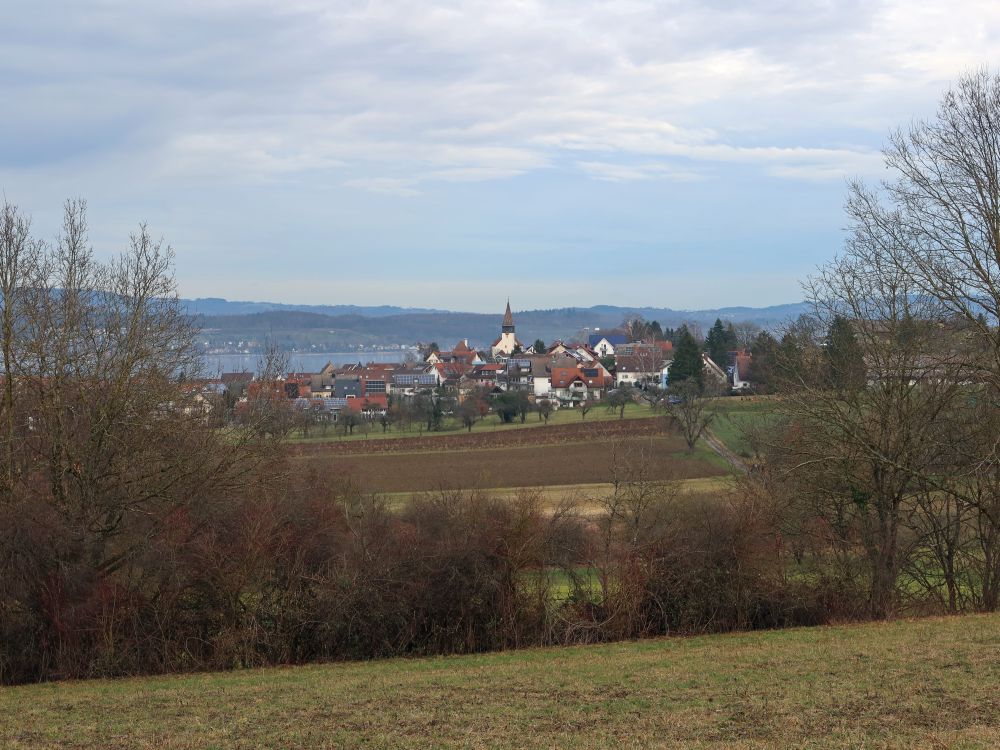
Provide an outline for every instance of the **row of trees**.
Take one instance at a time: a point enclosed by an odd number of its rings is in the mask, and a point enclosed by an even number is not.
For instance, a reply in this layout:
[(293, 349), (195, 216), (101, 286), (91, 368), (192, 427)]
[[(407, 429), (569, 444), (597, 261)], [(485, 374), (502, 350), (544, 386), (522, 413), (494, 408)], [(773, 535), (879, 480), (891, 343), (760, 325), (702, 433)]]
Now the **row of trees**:
[(893, 615), (917, 590), (939, 600), (947, 610), (996, 609), (1000, 598), (1000, 353), (1000, 167), (1000, 79), (985, 71), (967, 76), (945, 96), (935, 117), (894, 133), (885, 153), (891, 179), (876, 188), (853, 183), (847, 206), (852, 229), (843, 255), (818, 273), (807, 286), (814, 313), (791, 328), (773, 349), (769, 364), (784, 396), (778, 403), (782, 427), (760, 437), (768, 459), (760, 482), (782, 506), (785, 532), (816, 571), (864, 593), (865, 613), (878, 618)]

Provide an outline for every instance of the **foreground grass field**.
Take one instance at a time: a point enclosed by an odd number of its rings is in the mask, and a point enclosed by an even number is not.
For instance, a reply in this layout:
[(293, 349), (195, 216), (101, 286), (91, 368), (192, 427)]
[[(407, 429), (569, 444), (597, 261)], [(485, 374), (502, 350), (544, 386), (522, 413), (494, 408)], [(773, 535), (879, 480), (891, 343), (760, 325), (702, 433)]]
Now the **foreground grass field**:
[(7, 748), (282, 748), (395, 747), (569, 748), (644, 747), (809, 748), (992, 748), (1000, 745), (1000, 615), (658, 640), (601, 646), (543, 649), (476, 656), (326, 665), (191, 676), (52, 684), (0, 689), (0, 746)]

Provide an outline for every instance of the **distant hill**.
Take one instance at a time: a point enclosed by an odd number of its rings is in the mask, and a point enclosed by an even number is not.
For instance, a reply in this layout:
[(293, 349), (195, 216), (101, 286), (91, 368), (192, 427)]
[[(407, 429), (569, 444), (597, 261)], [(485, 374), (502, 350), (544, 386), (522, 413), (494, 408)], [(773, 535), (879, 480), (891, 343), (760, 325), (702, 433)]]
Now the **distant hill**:
[[(185, 300), (188, 311), (200, 318), (206, 343), (214, 347), (225, 347), (230, 341), (258, 342), (268, 338), (284, 348), (334, 351), (361, 346), (405, 345), (435, 341), (445, 347), (467, 337), (472, 346), (488, 346), (498, 335), (502, 315), (393, 307), (283, 305), (263, 302), (230, 302), (219, 299)], [(738, 307), (699, 310), (601, 305), (590, 307), (519, 311), (514, 314), (518, 337), (527, 345), (538, 337), (547, 342), (579, 336), (586, 330), (614, 328), (632, 314), (659, 321), (663, 327), (676, 327), (683, 323), (694, 324), (706, 330), (718, 317), (727, 322), (749, 322), (768, 329), (777, 329), (807, 311), (804, 302), (762, 308)]]
[(221, 316), (244, 315), (271, 311), (294, 312), (307, 312), (325, 315), (361, 315), (367, 317), (376, 317), (412, 313), (443, 312), (445, 311), (426, 308), (407, 308), (396, 306), (312, 305), (302, 305), (266, 302), (242, 301), (232, 301), (221, 298), (199, 298), (182, 300), (189, 312), (194, 315)]

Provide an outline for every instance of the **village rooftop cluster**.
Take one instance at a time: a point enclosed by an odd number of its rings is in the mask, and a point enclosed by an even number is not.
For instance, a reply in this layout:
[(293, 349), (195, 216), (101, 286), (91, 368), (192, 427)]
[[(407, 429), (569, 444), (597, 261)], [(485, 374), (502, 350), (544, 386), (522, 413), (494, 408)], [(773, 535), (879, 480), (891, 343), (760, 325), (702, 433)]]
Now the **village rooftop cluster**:
[[(573, 408), (600, 401), (617, 389), (667, 389), (674, 345), (666, 340), (633, 340), (623, 328), (590, 334), (585, 342), (557, 341), (539, 351), (518, 339), (513, 315), (508, 301), (497, 337), (489, 347), (479, 351), (463, 339), (446, 351), (433, 346), (423, 350), (423, 361), (335, 365), (329, 362), (317, 373), (291, 372), (278, 377), (254, 378), (249, 373), (222, 373), (210, 386), (240, 394), (234, 412), (263, 393), (286, 400), (293, 409), (309, 412), (323, 421), (337, 422), (344, 413), (371, 420), (385, 415), (393, 401), (402, 402), (422, 395), (447, 393), (460, 404), (471, 395), (495, 397), (516, 392), (535, 405), (545, 402), (552, 408)], [(726, 363), (716, 363), (706, 354), (702, 354), (706, 375), (724, 391), (745, 392), (750, 385), (746, 378), (750, 363), (750, 353), (745, 350), (728, 351)]]

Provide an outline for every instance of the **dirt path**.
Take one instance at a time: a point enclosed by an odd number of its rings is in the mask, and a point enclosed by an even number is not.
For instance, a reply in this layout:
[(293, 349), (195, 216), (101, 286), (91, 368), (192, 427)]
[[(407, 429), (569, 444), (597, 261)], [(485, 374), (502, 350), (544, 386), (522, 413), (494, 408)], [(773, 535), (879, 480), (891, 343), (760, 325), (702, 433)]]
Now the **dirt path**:
[(706, 428), (703, 433), (702, 437), (705, 441), (713, 450), (730, 464), (736, 472), (744, 474), (748, 473), (748, 468), (743, 459), (725, 445), (710, 429)]

